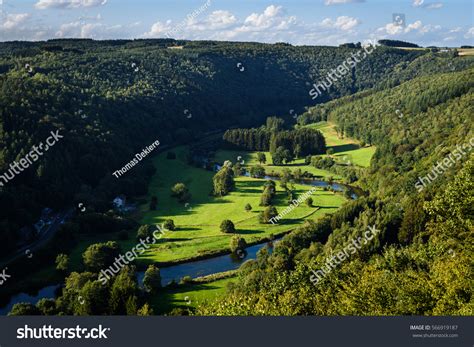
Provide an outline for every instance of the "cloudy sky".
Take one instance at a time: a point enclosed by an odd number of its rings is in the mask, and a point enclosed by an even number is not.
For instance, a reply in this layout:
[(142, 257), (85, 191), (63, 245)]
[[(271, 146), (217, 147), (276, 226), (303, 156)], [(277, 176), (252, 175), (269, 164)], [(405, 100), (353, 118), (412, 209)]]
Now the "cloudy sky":
[(0, 0), (0, 41), (23, 40), (44, 40), (54, 38), (82, 38), (105, 39), (157, 38), (168, 37), (184, 39), (198, 39), (271, 42), (287, 42), (298, 45), (337, 45), (342, 43), (387, 38), (414, 42), (421, 45), (454, 46), (474, 44), (474, 12), (472, 0), (240, 0)]

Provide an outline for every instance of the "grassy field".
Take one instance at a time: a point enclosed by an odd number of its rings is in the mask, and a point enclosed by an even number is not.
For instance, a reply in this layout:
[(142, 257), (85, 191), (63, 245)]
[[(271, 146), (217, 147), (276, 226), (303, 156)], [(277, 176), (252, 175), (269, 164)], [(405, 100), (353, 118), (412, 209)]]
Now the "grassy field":
[[(177, 227), (176, 231), (166, 233), (163, 238), (164, 242), (155, 245), (140, 257), (141, 262), (166, 262), (192, 258), (218, 251), (227, 250), (232, 235), (223, 233), (218, 229), (222, 220), (229, 219), (233, 221), (237, 229), (237, 233), (245, 238), (247, 242), (256, 242), (270, 236), (280, 234), (290, 230), (303, 223), (306, 218), (317, 218), (327, 213), (334, 212), (345, 200), (341, 194), (320, 190), (313, 194), (314, 205), (320, 208), (310, 207), (302, 204), (286, 215), (281, 223), (277, 225), (258, 223), (258, 215), (264, 208), (259, 205), (263, 185), (265, 180), (246, 177), (235, 178), (236, 186), (235, 190), (225, 197), (215, 197), (211, 196), (213, 172), (189, 166), (185, 160), (187, 150), (183, 146), (173, 150), (177, 155), (177, 159), (173, 160), (166, 159), (166, 153), (159, 154), (154, 160), (157, 171), (151, 182), (147, 201), (154, 195), (158, 197), (158, 209), (150, 212), (148, 204), (140, 206), (142, 224), (155, 224), (160, 223), (167, 219), (173, 219)], [(189, 204), (182, 204), (170, 195), (170, 189), (176, 182), (182, 182), (187, 185), (192, 195)], [(286, 194), (277, 183), (277, 195), (273, 204), (279, 212), (288, 206)], [(312, 187), (302, 185), (294, 185), (297, 196), (302, 194)], [(251, 212), (247, 212), (244, 208), (248, 202), (253, 208)]]
[[(267, 163), (261, 165), (265, 167), (266, 173), (271, 175), (272, 171), (275, 173), (281, 173), (285, 168), (293, 171), (300, 168), (302, 172), (306, 171), (316, 176), (323, 178), (331, 177), (335, 179), (340, 179), (340, 176), (326, 170), (322, 170), (305, 164), (304, 159), (298, 159), (288, 165), (280, 166), (274, 166), (269, 152), (265, 152)], [(243, 166), (248, 168), (249, 167), (259, 164), (257, 160), (257, 152), (234, 151), (230, 150), (220, 150), (216, 153), (215, 160), (218, 162), (222, 163), (226, 160), (231, 160), (234, 164), (239, 156), (244, 162)]]
[(376, 150), (376, 146), (369, 146), (361, 147), (358, 141), (351, 138), (343, 137), (345, 138), (340, 138), (335, 130), (335, 125), (328, 122), (319, 122), (306, 126), (321, 131), (325, 137), (328, 149), (331, 148), (334, 150), (334, 157), (339, 161), (343, 163), (351, 162), (354, 165), (362, 167), (369, 167), (371, 159)]
[(474, 48), (459, 48), (458, 51), (460, 56), (469, 56), (474, 55)]
[[(332, 148), (334, 152), (333, 158), (338, 162), (346, 164), (350, 162), (350, 164), (366, 168), (370, 166), (371, 159), (376, 150), (376, 146), (371, 146), (361, 147), (358, 141), (351, 138), (340, 138), (336, 132), (334, 124), (327, 122), (320, 122), (305, 126), (322, 132), (326, 140), (327, 148)], [(267, 175), (272, 172), (279, 173), (285, 168), (292, 170), (301, 169), (303, 173), (306, 171), (316, 176), (324, 178), (332, 177), (337, 180), (342, 178), (341, 177), (329, 171), (316, 168), (310, 165), (306, 165), (303, 159), (299, 159), (287, 165), (281, 166), (273, 166), (272, 159), (269, 152), (265, 152), (267, 161), (264, 165)], [(248, 167), (259, 164), (257, 160), (257, 152), (235, 151), (225, 150), (221, 150), (216, 153), (215, 161), (222, 163), (226, 160), (230, 160), (234, 163), (238, 160), (243, 160), (243, 166)]]
[(152, 298), (149, 302), (153, 309), (155, 314), (164, 314), (168, 313), (175, 308), (193, 308), (200, 304), (214, 300), (225, 293), (228, 284), (235, 280), (235, 278), (227, 278), (207, 283), (193, 284), (170, 289), (165, 289), (154, 296)]

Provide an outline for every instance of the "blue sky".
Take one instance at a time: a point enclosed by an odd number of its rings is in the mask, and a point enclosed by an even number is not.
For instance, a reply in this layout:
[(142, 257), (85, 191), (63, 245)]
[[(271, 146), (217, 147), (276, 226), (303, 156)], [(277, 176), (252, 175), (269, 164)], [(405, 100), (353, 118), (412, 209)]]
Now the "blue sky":
[[(42, 40), (54, 38), (70, 38), (118, 39), (170, 37), (184, 39), (199, 39), (272, 42), (284, 41), (299, 45), (337, 45), (342, 43), (387, 38), (414, 42), (421, 45), (454, 46), (474, 44), (474, 14), (473, 0), (282, 0), (115, 0), (0, 0), (0, 40)], [(394, 13), (401, 15), (394, 20)]]

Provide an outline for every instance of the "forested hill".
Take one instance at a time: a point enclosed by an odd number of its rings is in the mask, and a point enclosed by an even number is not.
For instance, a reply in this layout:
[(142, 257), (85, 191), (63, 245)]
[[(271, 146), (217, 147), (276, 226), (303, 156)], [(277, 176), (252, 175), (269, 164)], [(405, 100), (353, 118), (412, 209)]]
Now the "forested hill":
[[(25, 156), (33, 146), (43, 142), (52, 130), (60, 130), (63, 139), (37, 162), (0, 189), (0, 223), (2, 230), (0, 241), (6, 250), (13, 248), (20, 228), (36, 221), (43, 206), (61, 209), (79, 200), (100, 211), (109, 209), (111, 196), (122, 193), (130, 196), (144, 194), (153, 168), (145, 162), (118, 180), (111, 173), (124, 166), (137, 151), (159, 139), (162, 147), (192, 141), (207, 132), (226, 129), (231, 126), (259, 125), (268, 115), (281, 115), (291, 119), (290, 109), (298, 113), (314, 103), (308, 93), (311, 87), (359, 49), (339, 47), (295, 47), (285, 44), (174, 41), (170, 40), (103, 41), (83, 40), (52, 40), (47, 42), (18, 42), (0, 43), (0, 139), (1, 143), (0, 172), (6, 172), (9, 164)], [(373, 87), (384, 88), (384, 81), (391, 86), (432, 71), (413, 68), (427, 53), (423, 51), (407, 51), (385, 47), (379, 47), (315, 101), (321, 102)], [(446, 55), (435, 55), (446, 64), (428, 63), (435, 71), (449, 69), (446, 62), (453, 60)], [(454, 65), (464, 63), (467, 59), (453, 59)]]
[[(417, 78), (387, 90), (365, 92), (312, 108), (297, 120), (302, 123), (329, 119), (337, 124), (339, 133), (371, 142), (378, 146), (370, 170), (357, 183), (369, 190), (371, 195), (348, 203), (331, 216), (307, 224), (291, 233), (277, 244), (272, 254), (262, 249), (255, 261), (249, 261), (240, 269), (240, 279), (225, 299), (211, 305), (202, 307), (198, 314), (227, 315), (473, 315), (472, 283), (473, 269), (473, 250), (474, 142), (473, 120), (474, 108), (474, 68), (458, 72), (443, 73)], [(361, 241), (371, 227), (379, 232), (334, 268), (329, 268), (328, 261), (344, 250), (356, 240)], [(317, 283), (313, 283), (314, 271), (331, 269)], [(428, 174), (433, 179), (422, 186), (418, 180)]]

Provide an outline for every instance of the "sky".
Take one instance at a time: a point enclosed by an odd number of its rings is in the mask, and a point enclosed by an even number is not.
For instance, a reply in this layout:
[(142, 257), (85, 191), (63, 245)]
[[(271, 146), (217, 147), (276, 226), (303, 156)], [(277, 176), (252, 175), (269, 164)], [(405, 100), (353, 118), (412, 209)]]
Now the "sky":
[(177, 0), (0, 0), (0, 41), (24, 40), (33, 41), (62, 38), (123, 39), (152, 38), (168, 38), (198, 40), (248, 41), (271, 43), (286, 42), (296, 45), (337, 45), (348, 42), (364, 42), (375, 39), (394, 39), (412, 42), (425, 46), (457, 47), (461, 45), (474, 45), (474, 0), (468, 0)]

